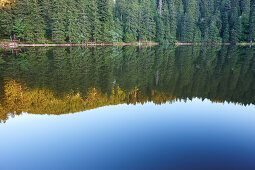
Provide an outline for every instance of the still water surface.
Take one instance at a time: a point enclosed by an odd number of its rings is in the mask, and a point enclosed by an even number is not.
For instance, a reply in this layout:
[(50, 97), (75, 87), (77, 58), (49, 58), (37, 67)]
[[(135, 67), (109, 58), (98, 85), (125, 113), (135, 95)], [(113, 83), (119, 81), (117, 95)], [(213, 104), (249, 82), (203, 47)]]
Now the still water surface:
[(148, 48), (144, 47), (56, 48), (37, 48), (21, 49), (13, 52), (6, 50), (0, 52), (0, 122), (0, 144), (1, 148), (0, 157), (0, 170), (64, 169), (115, 170), (171, 169), (178, 170), (201, 169), (255, 169), (255, 49), (251, 48), (233, 46), (227, 47), (171, 47), (157, 46)]

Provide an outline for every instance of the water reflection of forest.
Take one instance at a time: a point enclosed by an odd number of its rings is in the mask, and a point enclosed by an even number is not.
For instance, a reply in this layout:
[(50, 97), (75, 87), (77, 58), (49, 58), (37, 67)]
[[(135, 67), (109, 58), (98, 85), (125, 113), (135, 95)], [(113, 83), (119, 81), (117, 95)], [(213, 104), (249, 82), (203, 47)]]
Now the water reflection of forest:
[(24, 112), (36, 114), (54, 114), (73, 113), (108, 105), (115, 105), (123, 103), (134, 104), (139, 103), (143, 103), (151, 101), (158, 104), (180, 100), (187, 100), (197, 97), (202, 99), (206, 98), (214, 102), (231, 102), (246, 105), (255, 104), (255, 49), (244, 47), (231, 46), (227, 47), (213, 47), (203, 46), (189, 47), (157, 46), (155, 47), (107, 47), (87, 48), (83, 47), (65, 48), (38, 48), (20, 49), (15, 51), (5, 50), (0, 52), (0, 93), (1, 97), (0, 108), (0, 120), (6, 121), (10, 115), (20, 114)]

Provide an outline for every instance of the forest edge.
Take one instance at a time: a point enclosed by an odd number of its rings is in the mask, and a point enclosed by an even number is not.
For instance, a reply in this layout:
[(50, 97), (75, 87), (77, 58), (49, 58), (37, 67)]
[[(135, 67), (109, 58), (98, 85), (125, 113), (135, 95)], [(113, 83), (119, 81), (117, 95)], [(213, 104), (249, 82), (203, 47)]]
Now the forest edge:
[(145, 43), (106, 43), (92, 43), (74, 44), (67, 43), (59, 44), (22, 44), (15, 42), (1, 42), (0, 45), (0, 47), (14, 48), (21, 47), (60, 47), (79, 46), (140, 46), (149, 45), (147, 46), (160, 45), (174, 45), (181, 46), (200, 45), (234, 45), (251, 46), (255, 45), (255, 43), (179, 43), (181, 42), (175, 43), (149, 43), (151, 42)]

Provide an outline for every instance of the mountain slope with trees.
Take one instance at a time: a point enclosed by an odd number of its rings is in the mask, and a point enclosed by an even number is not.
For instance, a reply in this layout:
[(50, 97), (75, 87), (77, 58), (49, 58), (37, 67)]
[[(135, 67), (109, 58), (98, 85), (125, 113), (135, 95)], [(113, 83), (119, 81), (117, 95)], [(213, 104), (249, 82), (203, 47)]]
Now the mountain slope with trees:
[(163, 43), (169, 43), (178, 41), (183, 42), (219, 43), (223, 42), (226, 43), (249, 42), (255, 38), (255, 0), (15, 0), (5, 0), (1, 1), (0, 16), (0, 39), (16, 39), (27, 42), (34, 43), (38, 42), (73, 43), (102, 42), (143, 42), (151, 41)]

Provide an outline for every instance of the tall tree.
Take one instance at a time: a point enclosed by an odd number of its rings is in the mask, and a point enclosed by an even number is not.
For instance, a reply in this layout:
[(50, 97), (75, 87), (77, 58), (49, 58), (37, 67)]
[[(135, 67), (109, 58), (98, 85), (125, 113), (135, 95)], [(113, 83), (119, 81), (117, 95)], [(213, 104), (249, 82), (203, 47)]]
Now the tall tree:
[(111, 2), (113, 1), (107, 0), (97, 0), (98, 10), (98, 18), (100, 22), (100, 27), (98, 40), (101, 42), (110, 42), (112, 39), (110, 31), (111, 31), (113, 22), (112, 14), (111, 10), (112, 7)]
[(21, 10), (19, 15), (21, 16), (23, 23), (25, 31), (25, 40), (29, 42), (41, 42), (45, 40), (45, 32), (44, 27), (45, 29), (45, 23), (42, 16), (41, 17), (42, 11), (42, 7), (38, 0), (23, 0), (25, 1), (21, 2), (21, 6), (19, 6), (20, 10)]
[(11, 37), (12, 39), (13, 23), (14, 25), (13, 18), (13, 11), (12, 6), (6, 6), (8, 7), (4, 7), (0, 8), (0, 37), (3, 38), (9, 38)]
[(183, 19), (182, 24), (181, 40), (184, 42), (199, 42), (201, 37), (201, 32), (196, 24), (199, 18), (199, 15), (198, 10), (199, 12), (197, 1), (195, 0), (191, 0), (187, 2), (186, 3), (185, 9), (186, 9)]
[(93, 42), (101, 41), (99, 40), (100, 36), (101, 32), (100, 33), (101, 29), (102, 31), (99, 19), (99, 15), (98, 11), (97, 2), (96, 0), (91, 0), (90, 3), (87, 3), (87, 9), (86, 7), (88, 18), (88, 20), (90, 24), (89, 25), (89, 40)]
[(67, 7), (68, 9), (66, 0), (60, 0), (62, 1), (57, 0), (53, 0), (52, 3), (52, 12), (53, 12), (51, 17), (52, 21), (51, 25), (52, 33), (52, 40), (55, 42), (65, 42), (67, 39)]
[(239, 42), (239, 41), (241, 37), (241, 22), (239, 14), (239, 5), (238, 7), (239, 1), (237, 0), (232, 0), (231, 4), (231, 8), (230, 23), (230, 42), (233, 43)]
[(230, 32), (229, 34), (230, 28), (229, 22), (230, 14), (231, 4), (230, 0), (224, 0), (223, 3), (223, 8), (221, 9), (222, 19), (222, 29), (221, 34), (223, 42), (225, 43), (229, 42), (230, 36)]
[(254, 30), (255, 26), (255, 0), (251, 0), (251, 8), (250, 13), (250, 17), (249, 21), (250, 19), (249, 26), (249, 33), (250, 31), (249, 37), (252, 41), (252, 38), (254, 41), (255, 37), (255, 28)]

